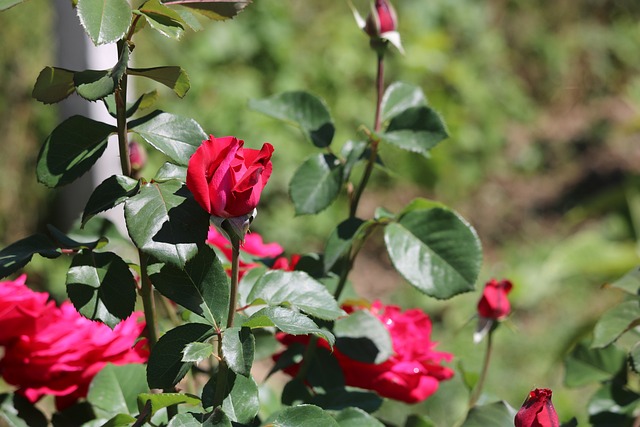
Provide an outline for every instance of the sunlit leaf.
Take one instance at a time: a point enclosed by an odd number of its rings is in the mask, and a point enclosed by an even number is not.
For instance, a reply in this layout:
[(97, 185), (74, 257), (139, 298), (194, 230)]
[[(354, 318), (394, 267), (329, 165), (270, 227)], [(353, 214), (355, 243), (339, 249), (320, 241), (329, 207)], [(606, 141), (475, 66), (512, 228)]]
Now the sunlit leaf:
[(89, 36), (95, 45), (101, 45), (116, 42), (124, 36), (130, 25), (132, 13), (128, 0), (78, 0), (76, 9), (82, 25)]
[(190, 87), (190, 82), (187, 73), (181, 67), (175, 66), (165, 66), (161, 67), (158, 67), (142, 69), (130, 68), (128, 70), (128, 74), (136, 76), (140, 76), (148, 78), (158, 82), (168, 87), (174, 91), (177, 96), (181, 98), (185, 96)]
[(180, 38), (184, 32), (184, 22), (177, 12), (165, 6), (158, 0), (148, 0), (140, 7), (139, 12), (145, 16), (150, 26), (157, 31), (165, 36), (176, 39)]
[(343, 181), (343, 165), (335, 156), (328, 154), (317, 154), (307, 159), (296, 171), (289, 185), (289, 192), (295, 208), (297, 215), (318, 213), (328, 207), (336, 198), (339, 194)]
[(145, 365), (139, 364), (130, 364), (119, 366), (108, 364), (92, 379), (89, 389), (87, 399), (92, 405), (97, 417), (102, 418), (110, 418), (118, 414), (132, 414), (136, 413), (137, 407), (137, 395), (148, 391), (145, 375)]
[(127, 176), (117, 175), (113, 175), (97, 186), (91, 195), (84, 209), (82, 220), (82, 226), (96, 214), (112, 208), (124, 202), (127, 198), (137, 194), (140, 188), (140, 182)]
[(66, 98), (75, 91), (74, 72), (69, 70), (55, 67), (45, 67), (38, 76), (32, 93), (32, 97), (41, 102), (48, 104), (56, 103)]
[(192, 9), (213, 20), (224, 20), (233, 18), (252, 2), (252, 0), (164, 0), (164, 4), (169, 5), (181, 5)]

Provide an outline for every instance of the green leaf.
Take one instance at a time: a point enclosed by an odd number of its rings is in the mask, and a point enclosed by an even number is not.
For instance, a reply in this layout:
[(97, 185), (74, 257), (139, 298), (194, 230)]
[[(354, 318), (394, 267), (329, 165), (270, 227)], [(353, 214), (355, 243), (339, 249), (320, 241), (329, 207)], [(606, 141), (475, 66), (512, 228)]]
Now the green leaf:
[[(137, 112), (142, 111), (151, 107), (156, 103), (159, 97), (157, 90), (152, 90), (154, 91), (147, 92), (140, 96), (138, 98), (134, 103), (127, 103), (127, 108), (125, 116), (129, 118)], [(111, 94), (102, 99), (109, 113), (112, 117), (116, 118), (117, 114), (115, 100), (115, 96)]]
[(102, 424), (102, 427), (128, 427), (132, 425), (137, 419), (128, 414), (122, 414), (118, 414), (109, 419), (106, 423)]
[(343, 410), (334, 416), (339, 426), (344, 427), (384, 427), (384, 424), (379, 421), (378, 420), (361, 409), (350, 407)]
[(45, 67), (39, 74), (33, 89), (32, 96), (35, 99), (46, 104), (50, 104), (59, 102), (66, 98), (75, 91), (74, 76), (74, 72), (69, 70), (55, 67)]
[(230, 295), (229, 280), (214, 250), (208, 246), (203, 244), (194, 257), (186, 263), (185, 267), (180, 267), (170, 264), (166, 264), (150, 273), (150, 279), (158, 291), (168, 298), (176, 302), (196, 314), (202, 317), (213, 326), (221, 327), (226, 319)]
[(336, 198), (339, 194), (342, 184), (344, 166), (333, 154), (317, 154), (307, 159), (296, 171), (290, 182), (289, 189), (290, 195), (295, 207), (296, 215), (313, 214), (320, 212), (329, 206)]
[(131, 315), (134, 309), (136, 298), (136, 282), (129, 268), (128, 264), (117, 255), (111, 252), (103, 252), (99, 253), (88, 251), (77, 255), (73, 259), (66, 278), (67, 293), (75, 308), (85, 317), (92, 320), (98, 320), (112, 328)]
[(384, 122), (402, 113), (410, 108), (417, 107), (426, 106), (427, 102), (422, 89), (413, 85), (401, 82), (393, 82), (386, 90), (383, 96), (381, 107), (381, 119)]
[(344, 354), (355, 360), (367, 363), (379, 364), (385, 361), (393, 354), (393, 350), (391, 338), (387, 329), (381, 321), (370, 312), (366, 310), (358, 310), (353, 312), (347, 317), (338, 319), (335, 324), (333, 331), (336, 337), (336, 347)]
[(264, 274), (254, 286), (247, 299), (252, 303), (258, 301), (263, 302), (271, 306), (286, 305), (300, 310), (312, 316), (326, 320), (333, 320), (345, 314), (333, 297), (322, 284), (318, 282), (305, 273), (300, 271), (289, 272), (277, 270), (273, 270)]
[(352, 247), (353, 241), (356, 236), (361, 237), (365, 230), (369, 226), (373, 224), (373, 222), (363, 220), (355, 217), (351, 217), (341, 223), (333, 230), (328, 239), (325, 248), (323, 260), (325, 273), (328, 273), (342, 256), (348, 254)]
[(278, 94), (268, 98), (260, 100), (250, 100), (249, 107), (268, 116), (284, 121), (301, 129), (306, 138), (318, 148), (328, 147), (331, 143), (335, 132), (335, 128), (328, 109), (323, 100), (307, 92), (299, 91)]
[(184, 22), (177, 12), (165, 6), (158, 0), (148, 0), (140, 7), (139, 12), (146, 17), (148, 22), (151, 27), (163, 35), (170, 38), (178, 39), (184, 34)]
[(637, 408), (638, 402), (640, 395), (630, 390), (625, 386), (616, 382), (611, 382), (602, 385), (591, 398), (588, 404), (589, 421), (591, 426), (598, 427), (621, 426), (628, 426), (632, 425), (632, 421), (635, 417), (634, 412)]
[(25, 0), (0, 0), (0, 11), (2, 11), (10, 8), (18, 4), (23, 2)]
[(475, 406), (469, 411), (468, 415), (463, 424), (462, 427), (484, 427), (488, 426), (497, 427), (512, 427), (516, 413), (517, 412), (504, 401), (497, 402), (481, 406)]
[(280, 411), (268, 425), (275, 427), (340, 427), (337, 421), (319, 407), (311, 405), (297, 405), (299, 406), (290, 407)]
[(51, 188), (57, 187), (68, 184), (87, 172), (102, 154), (106, 148), (109, 135), (116, 132), (116, 127), (81, 116), (77, 115), (69, 118), (57, 126), (45, 141), (39, 153), (37, 163), (37, 173), (38, 181)]
[(301, 335), (314, 334), (327, 340), (332, 347), (336, 338), (329, 332), (319, 328), (315, 322), (306, 316), (300, 313), (284, 307), (265, 307), (252, 315), (249, 319), (242, 324), (243, 327), (256, 328), (275, 327), (284, 332), (293, 335)]
[(215, 334), (215, 330), (209, 325), (198, 323), (190, 323), (182, 325), (170, 330), (161, 337), (152, 349), (149, 359), (147, 369), (147, 381), (150, 388), (155, 388), (164, 389), (173, 387), (183, 378), (191, 367), (192, 362), (182, 362), (183, 351), (186, 345), (195, 342), (205, 342)]
[(62, 255), (58, 248), (48, 237), (43, 234), (36, 234), (20, 240), (4, 248), (0, 253), (0, 278), (4, 278), (24, 267), (32, 258), (34, 254), (38, 254), (44, 257), (52, 259)]
[(618, 373), (625, 366), (626, 356), (622, 351), (613, 346), (611, 346), (601, 349), (591, 349), (586, 345), (580, 342), (564, 360), (565, 370), (565, 384), (569, 387), (580, 387), (593, 382), (604, 381), (610, 379)]
[(17, 394), (9, 393), (4, 393), (0, 395), (0, 425), (10, 427), (48, 427), (47, 418), (43, 413), (24, 397)]
[(167, 425), (167, 427), (202, 427), (202, 423), (196, 419), (192, 413), (181, 413), (176, 415), (171, 419)]
[(230, 369), (237, 374), (245, 377), (250, 376), (250, 372), (253, 362), (255, 350), (255, 339), (249, 327), (233, 327), (225, 330), (222, 337), (222, 347), (224, 357)]
[(448, 137), (448, 134), (444, 123), (438, 113), (426, 106), (413, 107), (406, 110), (393, 118), (385, 132), (380, 134), (382, 140), (402, 149), (428, 156), (429, 150)]
[(184, 347), (183, 353), (182, 362), (192, 362), (197, 364), (206, 359), (212, 355), (214, 351), (214, 346), (210, 343), (195, 343), (191, 343)]
[(137, 409), (136, 401), (139, 393), (148, 392), (145, 376), (145, 365), (141, 364), (129, 364), (118, 366), (109, 363), (94, 377), (90, 384), (87, 399), (92, 405), (97, 418), (111, 418), (118, 414), (135, 414)]
[(234, 379), (233, 387), (230, 392), (224, 400), (222, 406), (224, 413), (233, 421), (243, 424), (250, 425), (258, 413), (260, 406), (258, 390), (258, 386), (251, 376), (247, 377), (239, 375)]
[(630, 364), (632, 368), (636, 373), (640, 372), (640, 342), (637, 342), (632, 348), (629, 353)]
[(191, 194), (181, 182), (173, 180), (162, 183), (150, 183), (143, 186), (137, 195), (126, 200), (125, 205), (125, 217), (127, 228), (132, 239), (138, 247), (161, 262), (171, 264), (183, 269), (188, 261), (198, 253), (199, 248), (204, 246), (208, 229), (208, 213), (201, 208), (193, 199)]
[(151, 393), (140, 393), (137, 397), (137, 401), (138, 409), (140, 410), (149, 402), (151, 402), (151, 414), (154, 414), (161, 409), (174, 405), (183, 404), (196, 405), (200, 405), (200, 399), (194, 396), (182, 393), (163, 393), (159, 394)]
[(394, 266), (412, 285), (425, 294), (440, 299), (447, 299), (457, 294), (473, 290), (481, 266), (482, 256), (480, 241), (474, 229), (453, 211), (441, 208), (411, 211), (400, 217), (399, 222), (388, 224), (385, 229), (385, 241), (388, 252)]
[(168, 87), (174, 91), (178, 97), (183, 98), (190, 88), (190, 82), (186, 71), (177, 66), (161, 66), (163, 67), (158, 67), (142, 69), (130, 68), (128, 70), (128, 74), (132, 75), (145, 77), (158, 82)]
[[(382, 405), (383, 399), (374, 392), (351, 389), (347, 389), (343, 386), (335, 388), (328, 389), (326, 394), (316, 394), (307, 402), (329, 410), (343, 410), (346, 408), (356, 409), (371, 413), (377, 411)], [(316, 365), (316, 371), (318, 371), (318, 375), (322, 375), (326, 371), (325, 375), (329, 376), (338, 374), (342, 377), (342, 372), (340, 368), (327, 370), (327, 368), (320, 363), (320, 367)]]
[(365, 159), (370, 152), (368, 149), (369, 144), (364, 141), (356, 141), (348, 140), (341, 149), (341, 155), (345, 158), (343, 174), (343, 180), (348, 182), (353, 167), (360, 161)]
[(68, 249), (77, 250), (86, 249), (90, 250), (102, 248), (104, 246), (108, 243), (108, 239), (105, 237), (100, 237), (96, 240), (88, 242), (80, 242), (75, 240), (63, 233), (52, 225), (47, 224), (47, 228), (52, 236), (54, 242), (59, 247), (63, 249)]
[(78, 0), (76, 9), (82, 25), (94, 44), (99, 45), (116, 42), (124, 36), (128, 29), (131, 22), (132, 10), (127, 0)]
[(135, 120), (130, 123), (130, 130), (141, 136), (144, 140), (166, 155), (177, 164), (186, 166), (191, 156), (207, 137), (199, 124), (192, 119), (184, 118), (157, 110), (152, 113), (139, 119)]
[(112, 69), (102, 71), (88, 70), (74, 73), (74, 82), (77, 94), (87, 100), (92, 101), (105, 98), (107, 96), (113, 94), (120, 83), (120, 81), (124, 74), (128, 63), (130, 52), (128, 48), (123, 49), (117, 62)]
[(99, 213), (112, 208), (122, 203), (128, 198), (138, 193), (140, 186), (140, 181), (121, 175), (113, 175), (105, 180), (95, 188), (88, 201), (84, 209), (81, 223), (83, 227), (90, 218)]
[(592, 348), (603, 348), (614, 342), (624, 333), (640, 324), (640, 303), (636, 298), (623, 302), (605, 312), (599, 319), (594, 328), (594, 335)]
[(404, 427), (438, 427), (427, 415), (423, 415), (411, 414), (407, 419), (405, 423)]
[(621, 278), (617, 280), (610, 285), (615, 288), (620, 289), (630, 294), (635, 295), (640, 295), (640, 266), (633, 269), (626, 274)]
[(174, 179), (184, 182), (186, 181), (186, 167), (173, 164), (174, 163), (165, 162), (157, 172), (153, 180), (159, 182), (165, 182)]
[(233, 18), (252, 2), (252, 0), (165, 0), (163, 4), (172, 5), (181, 5), (192, 9), (202, 14), (210, 19), (217, 20), (225, 20)]

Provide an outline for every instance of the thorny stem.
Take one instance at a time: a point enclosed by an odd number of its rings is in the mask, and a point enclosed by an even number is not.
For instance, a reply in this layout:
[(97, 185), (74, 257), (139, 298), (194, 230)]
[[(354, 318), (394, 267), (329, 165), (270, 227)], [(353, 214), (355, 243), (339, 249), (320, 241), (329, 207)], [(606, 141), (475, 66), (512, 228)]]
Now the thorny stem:
[(493, 327), (487, 335), (487, 344), (484, 361), (480, 377), (471, 397), (469, 403), (470, 408), (474, 406), (477, 402), (481, 394), (487, 375), (491, 357), (492, 345)]
[(145, 254), (139, 249), (138, 252), (140, 260), (141, 288), (140, 292), (143, 303), (144, 313), (147, 331), (149, 345), (150, 349), (156, 344), (158, 339), (157, 335), (155, 317), (155, 309), (153, 295), (153, 287), (147, 273), (147, 259)]
[[(123, 175), (127, 176), (131, 176), (131, 170), (127, 133), (126, 107), (127, 99), (127, 73), (125, 72), (121, 78), (118, 86), (115, 91), (116, 114), (118, 143), (119, 149), (121, 167)], [(125, 50), (129, 48), (127, 40), (121, 40), (117, 42), (118, 55), (119, 59)]]
[[(370, 137), (371, 144), (370, 149), (370, 157), (368, 161), (360, 183), (351, 202), (350, 209), (350, 217), (355, 217), (361, 196), (367, 184), (370, 177), (377, 158), (379, 139), (372, 134)], [(377, 75), (376, 84), (377, 92), (376, 107), (374, 123), (374, 132), (379, 132), (381, 125), (381, 106), (384, 89), (384, 51), (377, 51)]]
[[(239, 272), (239, 262), (240, 238), (234, 233), (229, 233), (232, 245), (232, 257), (231, 280), (229, 308), (226, 327), (227, 329), (232, 327), (236, 309), (238, 288)], [(213, 407), (216, 408), (222, 404), (227, 386), (228, 373), (229, 368), (224, 357), (222, 346), (222, 332), (218, 332), (218, 352), (219, 362), (216, 383), (216, 388), (214, 394)]]

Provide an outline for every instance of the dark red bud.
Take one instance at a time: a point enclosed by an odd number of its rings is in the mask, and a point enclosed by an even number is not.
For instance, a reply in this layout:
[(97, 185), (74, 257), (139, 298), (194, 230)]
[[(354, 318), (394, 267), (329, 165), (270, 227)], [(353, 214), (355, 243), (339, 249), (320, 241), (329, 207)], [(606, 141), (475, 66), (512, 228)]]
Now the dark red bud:
[(377, 38), (382, 34), (393, 31), (396, 31), (397, 27), (397, 17), (394, 9), (388, 0), (375, 0), (374, 6), (366, 21), (365, 31), (370, 37)]

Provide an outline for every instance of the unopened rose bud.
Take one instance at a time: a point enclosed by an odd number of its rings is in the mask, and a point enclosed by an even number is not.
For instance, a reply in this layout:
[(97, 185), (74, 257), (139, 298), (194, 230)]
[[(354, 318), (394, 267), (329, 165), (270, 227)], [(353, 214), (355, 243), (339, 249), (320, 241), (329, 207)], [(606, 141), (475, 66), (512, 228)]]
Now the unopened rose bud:
[(397, 16), (393, 7), (388, 0), (375, 0), (375, 3), (372, 8), (371, 12), (367, 18), (364, 30), (371, 38), (378, 38), (385, 33), (396, 31), (397, 27)]
[(134, 141), (129, 142), (129, 155), (132, 175), (136, 176), (142, 170), (146, 163), (147, 158), (146, 151), (141, 145)]
[(558, 416), (551, 401), (552, 393), (551, 389), (536, 389), (530, 392), (515, 418), (515, 427), (557, 427), (560, 425)]

